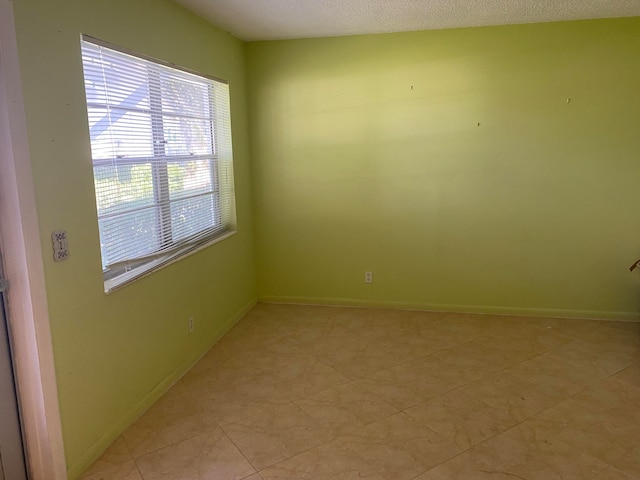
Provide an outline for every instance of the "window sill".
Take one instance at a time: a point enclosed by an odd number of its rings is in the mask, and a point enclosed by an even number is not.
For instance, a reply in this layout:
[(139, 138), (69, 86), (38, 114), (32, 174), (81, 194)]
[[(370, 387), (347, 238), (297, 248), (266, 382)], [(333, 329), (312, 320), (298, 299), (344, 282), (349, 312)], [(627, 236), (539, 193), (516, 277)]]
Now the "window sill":
[(104, 281), (104, 292), (108, 295), (119, 289), (160, 269), (196, 253), (212, 245), (228, 238), (236, 234), (236, 230), (230, 230), (218, 236), (203, 244), (198, 245), (194, 247), (188, 247), (183, 250), (177, 252), (168, 257), (157, 259), (110, 279)]

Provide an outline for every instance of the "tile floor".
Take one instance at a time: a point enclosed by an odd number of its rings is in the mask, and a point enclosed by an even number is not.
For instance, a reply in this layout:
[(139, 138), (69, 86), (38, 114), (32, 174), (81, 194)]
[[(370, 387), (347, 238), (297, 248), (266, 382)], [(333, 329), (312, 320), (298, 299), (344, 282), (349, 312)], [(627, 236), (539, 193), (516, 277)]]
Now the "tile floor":
[(640, 480), (640, 323), (432, 313), (402, 311), (258, 304), (173, 388), (118, 439), (84, 475), (81, 480), (344, 480), (359, 479), (382, 480), (557, 480)]

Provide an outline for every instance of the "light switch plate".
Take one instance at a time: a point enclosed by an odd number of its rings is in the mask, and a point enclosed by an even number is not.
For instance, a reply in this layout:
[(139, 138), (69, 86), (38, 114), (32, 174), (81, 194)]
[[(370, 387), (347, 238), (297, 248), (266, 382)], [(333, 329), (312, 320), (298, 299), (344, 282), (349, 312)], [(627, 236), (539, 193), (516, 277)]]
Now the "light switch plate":
[(68, 244), (67, 235), (66, 231), (61, 230), (52, 232), (52, 240), (54, 255), (54, 260), (57, 262), (63, 261), (67, 259), (69, 255), (69, 251)]

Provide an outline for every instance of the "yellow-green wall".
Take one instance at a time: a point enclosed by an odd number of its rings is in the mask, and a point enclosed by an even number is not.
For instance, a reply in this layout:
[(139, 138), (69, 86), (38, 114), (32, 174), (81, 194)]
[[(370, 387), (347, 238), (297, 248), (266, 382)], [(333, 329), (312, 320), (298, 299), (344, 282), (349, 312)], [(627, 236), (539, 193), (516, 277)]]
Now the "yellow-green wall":
[[(640, 18), (620, 19), (252, 43), (247, 48), (252, 164), (256, 226), (259, 298), (269, 300), (397, 306), (479, 312), (509, 312), (637, 319), (640, 303), (640, 276), (627, 268), (640, 254)], [(363, 284), (366, 270), (374, 271), (374, 284)]]
[[(18, 46), (33, 174), (45, 262), (46, 282), (66, 455), (70, 477), (75, 479), (116, 436), (203, 353), (256, 298), (255, 284), (246, 105), (244, 44), (168, 0), (14, 0)], [(80, 52), (80, 34), (86, 34), (206, 74), (230, 81), (238, 231), (236, 235), (108, 295), (104, 295)], [(68, 231), (70, 258), (63, 263), (53, 263), (50, 232), (60, 229)], [(188, 334), (187, 321), (192, 314), (197, 325), (194, 334)]]

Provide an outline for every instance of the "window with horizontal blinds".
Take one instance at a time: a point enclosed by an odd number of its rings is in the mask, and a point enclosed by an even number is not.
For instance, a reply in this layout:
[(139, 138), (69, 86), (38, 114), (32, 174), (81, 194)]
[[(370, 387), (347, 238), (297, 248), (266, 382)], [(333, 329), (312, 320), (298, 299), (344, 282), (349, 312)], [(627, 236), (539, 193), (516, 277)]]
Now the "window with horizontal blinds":
[(103, 271), (108, 290), (232, 232), (235, 218), (229, 97), (228, 85), (224, 82), (204, 77), (146, 58), (121, 51), (89, 37), (82, 37), (82, 55)]

